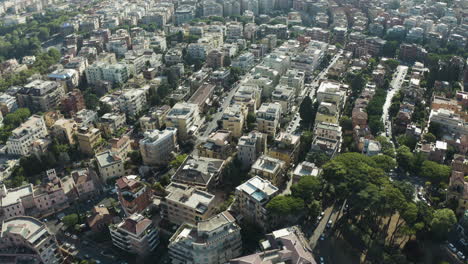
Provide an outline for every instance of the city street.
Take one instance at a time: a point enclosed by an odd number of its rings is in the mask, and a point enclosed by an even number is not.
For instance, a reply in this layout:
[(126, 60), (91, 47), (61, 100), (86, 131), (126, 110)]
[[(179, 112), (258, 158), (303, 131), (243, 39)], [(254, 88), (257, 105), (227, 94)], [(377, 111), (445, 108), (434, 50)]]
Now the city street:
[[(385, 127), (385, 129), (383, 133), (387, 136), (387, 137), (392, 138), (391, 131), (391, 120), (389, 120), (389, 107), (390, 109), (392, 99), (397, 92), (401, 89), (404, 81), (407, 74), (408, 68), (407, 66), (399, 65), (397, 68), (395, 73), (394, 73), (392, 81), (390, 83), (390, 89), (388, 90), (386, 99), (385, 103), (383, 107), (382, 121)], [(388, 135), (384, 133), (388, 130)]]

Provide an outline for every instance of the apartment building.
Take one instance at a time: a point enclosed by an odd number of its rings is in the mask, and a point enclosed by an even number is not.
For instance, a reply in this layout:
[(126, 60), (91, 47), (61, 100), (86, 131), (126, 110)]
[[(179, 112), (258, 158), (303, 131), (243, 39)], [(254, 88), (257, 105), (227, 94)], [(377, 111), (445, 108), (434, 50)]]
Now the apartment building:
[(122, 94), (118, 98), (120, 106), (120, 110), (125, 113), (131, 118), (134, 118), (140, 114), (143, 110), (147, 108), (146, 90), (142, 89), (131, 89), (127, 90), (124, 90)]
[(269, 181), (257, 176), (255, 176), (244, 183), (236, 187), (234, 204), (232, 205), (233, 210), (241, 216), (241, 221), (246, 221), (250, 223), (254, 223), (264, 229), (267, 227), (267, 215), (266, 204), (275, 196), (279, 193), (279, 189)]
[(318, 124), (323, 122), (337, 124), (339, 123), (340, 111), (340, 110), (336, 104), (328, 102), (320, 102), (319, 106), (318, 106), (316, 115), (315, 120), (315, 124)]
[(434, 123), (439, 124), (442, 129), (446, 132), (450, 134), (460, 135), (464, 135), (468, 134), (468, 123), (458, 114), (453, 111), (448, 109), (441, 108), (436, 110), (431, 110), (429, 121), (430, 123)]
[(225, 263), (229, 260), (240, 255), (242, 251), (241, 228), (236, 222), (235, 219), (229, 212), (225, 211), (209, 219), (198, 222), (197, 226), (187, 224), (181, 225), (169, 241), (169, 255), (173, 264), (198, 263), (214, 264)]
[(241, 162), (244, 168), (250, 167), (261, 155), (266, 153), (267, 147), (267, 136), (264, 134), (257, 131), (252, 131), (247, 135), (240, 137), (238, 143), (237, 148), (237, 152), (238, 158)]
[[(29, 263), (58, 264), (63, 263), (64, 259), (61, 253), (56, 239), (52, 232), (50, 232), (44, 223), (35, 218), (26, 216), (15, 216), (3, 221), (1, 226), (0, 241), (3, 241), (0, 244), (0, 257), (6, 259), (13, 259), (13, 263)], [(10, 264), (9, 260), (6, 261)]]
[(178, 149), (177, 140), (177, 128), (169, 127), (162, 131), (158, 130), (147, 130), (144, 134), (144, 139), (140, 140), (139, 144), (140, 146), (140, 152), (142, 156), (143, 161), (144, 165), (157, 166), (167, 165), (173, 158), (173, 153)]
[(30, 215), (38, 216), (43, 215), (48, 215), (68, 207), (68, 199), (65, 193), (63, 184), (55, 173), (55, 170), (46, 171), (48, 178), (40, 185), (27, 184), (17, 188), (7, 189), (5, 185), (0, 185), (0, 218), (8, 218), (17, 216)]
[(94, 195), (98, 192), (98, 177), (95, 171), (89, 168), (85, 169), (82, 169), (74, 171), (71, 174), (74, 184), (74, 188), (79, 199), (84, 199), (88, 198)]
[(123, 84), (128, 80), (129, 76), (128, 70), (126, 65), (122, 64), (111, 64), (102, 61), (98, 61), (86, 68), (86, 76), (88, 84), (95, 84), (101, 81), (106, 81), (110, 82), (114, 84)]
[(177, 128), (177, 136), (179, 140), (186, 140), (197, 131), (200, 125), (200, 118), (198, 105), (182, 102), (178, 102), (180, 103), (175, 104), (172, 108), (167, 114), (165, 119), (166, 127), (172, 127)]
[(233, 259), (228, 262), (230, 264), (248, 264), (265, 263), (266, 259), (270, 263), (293, 263), (316, 264), (312, 251), (306, 238), (298, 226), (294, 226), (274, 231), (266, 236), (267, 239), (261, 243), (261, 251), (253, 254)]
[(23, 87), (18, 91), (17, 96), (18, 103), (20, 107), (25, 107), (29, 108), (33, 112), (44, 112), (52, 110), (56, 108), (59, 104), (62, 98), (65, 94), (64, 87), (58, 82), (52, 81), (34, 80)]
[(101, 134), (99, 129), (92, 127), (88, 127), (84, 126), (80, 128), (79, 128), (76, 134), (76, 135), (81, 152), (82, 152), (88, 155), (94, 155), (96, 147), (97, 147), (101, 140)]
[(167, 219), (170, 222), (179, 225), (184, 223), (195, 224), (199, 221), (208, 219), (212, 215), (215, 208), (215, 195), (212, 194), (187, 185), (172, 182), (165, 190), (167, 194), (161, 201), (161, 208), (163, 217)]
[(230, 131), (233, 137), (238, 138), (243, 135), (243, 130), (246, 120), (248, 112), (248, 107), (243, 104), (233, 104), (225, 109), (221, 118), (222, 122), (223, 129)]
[(285, 86), (280, 85), (276, 86), (272, 93), (272, 102), (277, 103), (279, 103), (284, 114), (288, 114), (290, 113), (293, 106), (294, 106), (295, 92), (293, 88), (286, 86)]
[(18, 108), (18, 103), (16, 97), (10, 95), (5, 93), (1, 93), (3, 94), (0, 94), (0, 111), (1, 111), (3, 115), (16, 111)]
[(76, 113), (83, 109), (85, 109), (85, 104), (83, 96), (80, 90), (76, 89), (74, 89), (74, 90), (66, 94), (64, 98), (61, 99), (60, 108), (61, 106), (61, 112), (62, 112), (71, 116), (74, 113)]
[(7, 149), (9, 154), (25, 156), (29, 155), (31, 152), (33, 142), (38, 139), (42, 138), (48, 135), (48, 134), (44, 119), (38, 115), (33, 115), (26, 121), (17, 128), (12, 131), (11, 134), (6, 143)]
[(300, 91), (302, 91), (304, 87), (305, 78), (305, 74), (304, 72), (292, 69), (288, 69), (285, 74), (281, 76), (279, 83), (279, 84), (290, 87), (294, 88), (295, 94), (296, 95), (298, 95)]
[(237, 91), (235, 93), (232, 99), (234, 103), (243, 104), (244, 104), (248, 107), (249, 111), (249, 112), (254, 113), (260, 105), (261, 103), (261, 96), (262, 92), (261, 87), (260, 89), (258, 85), (250, 84), (241, 84)]
[(130, 175), (118, 178), (115, 184), (119, 201), (127, 217), (136, 213), (142, 213), (152, 202), (152, 190), (146, 186), (143, 182), (141, 182), (139, 177), (135, 175)]
[(297, 165), (293, 172), (293, 183), (297, 183), (300, 179), (301, 177), (306, 176), (314, 176), (314, 177), (318, 176), (321, 170), (321, 169), (317, 167), (314, 163), (303, 161)]
[(231, 144), (231, 132), (226, 130), (218, 130), (210, 135), (207, 139), (205, 143), (198, 145), (198, 155), (202, 157), (212, 158), (217, 159), (226, 160), (232, 155), (233, 151)]
[(170, 110), (170, 106), (166, 105), (163, 105), (163, 106), (155, 108), (151, 108), (146, 115), (142, 116), (139, 120), (140, 126), (142, 131), (145, 132), (149, 130), (161, 129), (163, 127), (165, 118), (167, 114)]
[(312, 145), (312, 151), (322, 151), (330, 156), (332, 156), (340, 150), (342, 141), (342, 128), (338, 124), (332, 123), (322, 122), (316, 124), (314, 128), (314, 139)]
[(225, 160), (203, 157), (195, 156), (191, 156), (187, 157), (187, 158), (172, 177), (172, 181), (184, 184), (190, 185), (203, 190), (207, 190), (217, 185), (220, 181), (222, 176), (222, 172), (226, 164)]
[(116, 225), (110, 225), (109, 228), (113, 245), (125, 251), (135, 254), (144, 256), (147, 255), (159, 245), (159, 231), (154, 225), (151, 220), (139, 214), (133, 214)]
[(98, 168), (101, 178), (104, 182), (112, 178), (121, 177), (125, 175), (124, 162), (120, 156), (113, 152), (109, 150), (96, 154), (95, 158), (97, 162)]
[(347, 86), (335, 81), (331, 81), (325, 80), (327, 81), (322, 81), (317, 91), (317, 100), (319, 103), (322, 102), (326, 102), (335, 104), (338, 108), (339, 110), (343, 109), (346, 99)]
[(273, 137), (275, 137), (280, 125), (280, 119), (282, 111), (281, 105), (277, 103), (263, 103), (257, 111), (256, 114), (256, 120), (257, 130), (260, 132), (265, 133)]
[(126, 117), (125, 113), (117, 112), (109, 112), (111, 113), (106, 113), (102, 115), (100, 119), (99, 128), (102, 130), (103, 134), (109, 137), (118, 132), (122, 129), (126, 129)]
[(51, 128), (51, 134), (57, 139), (61, 142), (70, 144), (74, 144), (75, 142), (74, 136), (77, 130), (78, 130), (78, 126), (74, 120), (70, 119), (62, 119), (64, 118), (57, 120)]
[(297, 162), (299, 152), (300, 136), (284, 132), (281, 132), (274, 140), (272, 145), (268, 148), (268, 155), (274, 158), (284, 161), (286, 166), (288, 166), (293, 163)]
[(285, 169), (286, 162), (266, 155), (261, 155), (255, 162), (252, 166), (250, 172), (251, 175), (257, 175), (272, 182), (274, 185), (279, 186), (283, 180)]

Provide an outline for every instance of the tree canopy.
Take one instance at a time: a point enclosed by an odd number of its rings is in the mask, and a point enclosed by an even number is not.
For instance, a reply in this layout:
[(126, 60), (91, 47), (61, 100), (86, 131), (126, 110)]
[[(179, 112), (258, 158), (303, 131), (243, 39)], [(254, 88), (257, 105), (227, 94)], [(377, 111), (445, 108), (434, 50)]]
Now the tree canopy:
[(305, 206), (303, 201), (302, 199), (291, 196), (278, 195), (271, 199), (267, 205), (266, 208), (272, 215), (279, 216), (283, 216), (292, 215), (297, 213), (303, 210)]

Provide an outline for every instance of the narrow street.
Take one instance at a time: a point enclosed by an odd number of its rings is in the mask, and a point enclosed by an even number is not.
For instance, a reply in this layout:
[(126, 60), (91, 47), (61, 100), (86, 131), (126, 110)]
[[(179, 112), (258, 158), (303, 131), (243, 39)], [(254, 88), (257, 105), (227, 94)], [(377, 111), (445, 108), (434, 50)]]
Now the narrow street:
[[(392, 99), (397, 92), (401, 89), (404, 81), (407, 74), (408, 68), (407, 66), (399, 65), (396, 70), (393, 76), (393, 78), (390, 84), (390, 88), (387, 94), (386, 100), (384, 105), (383, 108), (382, 121), (384, 125), (385, 129), (383, 133), (388, 137), (391, 139), (392, 138), (391, 131), (391, 122), (389, 119), (389, 107), (390, 109)], [(386, 134), (384, 133), (387, 132)]]

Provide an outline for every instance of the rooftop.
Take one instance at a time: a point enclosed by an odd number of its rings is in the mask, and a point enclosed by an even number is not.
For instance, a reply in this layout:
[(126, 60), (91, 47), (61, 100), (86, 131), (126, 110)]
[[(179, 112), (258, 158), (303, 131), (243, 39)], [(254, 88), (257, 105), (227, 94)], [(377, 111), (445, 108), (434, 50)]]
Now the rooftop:
[(165, 197), (167, 201), (172, 201), (177, 203), (181, 203), (190, 208), (194, 209), (198, 212), (202, 214), (206, 212), (210, 204), (214, 201), (215, 197), (213, 194), (203, 191), (194, 188), (183, 184), (173, 183), (166, 187), (166, 192), (169, 194)]
[(263, 203), (269, 200), (270, 197), (277, 193), (279, 189), (268, 181), (258, 176), (254, 176), (254, 177), (250, 179), (246, 182), (236, 187), (236, 190), (244, 192), (253, 198), (260, 203)]

